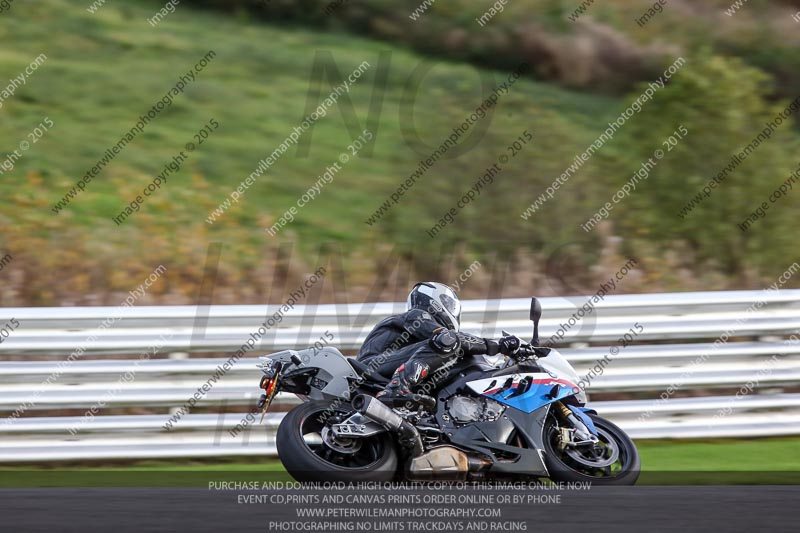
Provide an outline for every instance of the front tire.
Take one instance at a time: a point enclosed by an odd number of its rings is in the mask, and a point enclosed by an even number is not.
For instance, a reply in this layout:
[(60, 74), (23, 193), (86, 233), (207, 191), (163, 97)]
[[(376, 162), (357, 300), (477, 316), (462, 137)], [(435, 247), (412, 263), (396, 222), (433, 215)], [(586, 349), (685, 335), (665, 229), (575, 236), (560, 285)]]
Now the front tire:
[[(325, 444), (322, 435), (326, 432), (324, 419), (331, 414), (331, 404), (326, 402), (307, 402), (291, 410), (282, 420), (277, 431), (276, 442), (279, 457), (284, 466), (294, 479), (303, 482), (323, 481), (334, 482), (378, 482), (391, 481), (395, 476), (398, 460), (392, 436), (386, 431), (370, 437), (337, 442), (338, 451)], [(337, 414), (349, 415), (352, 411), (346, 408), (332, 409)]]
[[(550, 418), (544, 432), (545, 464), (552, 480), (570, 482), (588, 482), (594, 485), (633, 485), (639, 477), (641, 466), (638, 450), (630, 437), (618, 426), (598, 416), (589, 414), (599, 433), (600, 443), (594, 447), (577, 449), (573, 448), (569, 453), (559, 449), (560, 436), (554, 419)], [(592, 466), (593, 462), (603, 465), (616, 455), (616, 460), (611, 464), (606, 466)]]

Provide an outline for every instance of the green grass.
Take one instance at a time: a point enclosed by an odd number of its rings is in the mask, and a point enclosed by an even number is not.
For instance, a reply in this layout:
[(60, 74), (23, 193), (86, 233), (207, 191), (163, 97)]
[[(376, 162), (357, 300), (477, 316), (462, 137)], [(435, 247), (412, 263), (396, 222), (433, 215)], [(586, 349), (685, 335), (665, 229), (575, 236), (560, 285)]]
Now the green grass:
[(82, 466), (58, 466), (51, 468), (43, 468), (34, 466), (16, 467), (0, 467), (0, 488), (45, 487), (115, 487), (138, 486), (168, 487), (183, 486), (207, 486), (210, 481), (291, 481), (292, 479), (279, 462), (270, 460), (259, 464), (252, 463), (174, 464), (137, 464), (133, 466), (106, 466), (102, 467)]
[(709, 441), (638, 441), (643, 471), (642, 482), (658, 484), (719, 484), (739, 483), (743, 484), (800, 483), (800, 438), (777, 438), (744, 440), (724, 439)]
[[(800, 484), (800, 437), (741, 440), (727, 439), (711, 441), (637, 441), (642, 459), (642, 473), (640, 484), (700, 485), (717, 484)], [(135, 464), (97, 467), (84, 465), (66, 466), (40, 465), (12, 466), (0, 466), (0, 487), (117, 486), (206, 486), (212, 481), (252, 480), (265, 481), (291, 481), (278, 460), (246, 460), (231, 458), (206, 463), (194, 461), (142, 461)]]
[(781, 438), (775, 439), (731, 440), (723, 439), (711, 441), (637, 441), (645, 470), (678, 471), (800, 471), (800, 438)]
[[(16, 77), (41, 52), (49, 58), (1, 109), (0, 147), (14, 148), (47, 116), (56, 124), (0, 180), (2, 201), (0, 248), (27, 259), (16, 264), (26, 274), (19, 298), (28, 305), (57, 305), (85, 301), (87, 294), (101, 290), (127, 292), (132, 283), (161, 263), (167, 265), (172, 302), (194, 298), (209, 242), (226, 244), (218, 286), (236, 291), (235, 303), (253, 303), (265, 286), (264, 265), (272, 259), (266, 248), (287, 239), (297, 243), (301, 261), (312, 265), (321, 243), (338, 242), (350, 257), (370, 259), (400, 241), (429, 246), (414, 251), (424, 259), (437, 256), (440, 245), (450, 254), (455, 242), (466, 242), (471, 256), (496, 247), (479, 228), (522, 224), (519, 213), (588, 145), (622, 107), (620, 99), (589, 95), (522, 78), (479, 125), (487, 126), (478, 145), (457, 159), (440, 160), (376, 227), (364, 222), (467, 115), (483, 102), (482, 78), (490, 90), (513, 70), (484, 71), (469, 64), (435, 60), (377, 40), (283, 25), (279, 26), (183, 6), (152, 29), (146, 21), (161, 2), (109, 2), (93, 15), (65, 0), (47, 2), (18, 4), (4, 16), (0, 36), (0, 79)], [(308, 155), (291, 148), (212, 226), (205, 219), (304, 119), (315, 60), (331, 57), (344, 77), (365, 60), (372, 66), (304, 137), (311, 140)], [(217, 55), (198, 77), (57, 216), (50, 210), (101, 157), (210, 49)], [(462, 215), (441, 239), (431, 240), (424, 234), (526, 128), (538, 139), (505, 166), (504, 179)], [(352, 140), (348, 127), (362, 130), (370, 117), (377, 117), (374, 152), (360, 151), (275, 239), (265, 232), (336, 162)], [(120, 227), (112, 221), (212, 117), (221, 125), (177, 173)], [(572, 227), (557, 220), (560, 212), (575, 217), (575, 209), (553, 210), (555, 215), (515, 236), (506, 230), (505, 242), (516, 242), (517, 236), (534, 246), (529, 230), (555, 238), (555, 231), (572, 234)], [(405, 89), (410, 76), (427, 61), (433, 65), (415, 93)], [(358, 264), (348, 282), (371, 286), (375, 272)], [(323, 98), (331, 92), (333, 83), (325, 76), (320, 87)], [(419, 133), (427, 148), (420, 148), (403, 126)], [(385, 89), (376, 79), (379, 70), (389, 66)], [(587, 174), (575, 178), (575, 188), (596, 178)], [(415, 99), (413, 118), (400, 104)], [(582, 193), (578, 196), (593, 207), (597, 200)], [(369, 111), (382, 98), (380, 113)]]
[[(700, 254), (683, 254), (683, 241), (725, 243), (724, 250), (745, 251), (773, 268), (763, 280), (772, 280), (784, 270), (760, 250), (792, 258), (788, 240), (758, 242), (757, 230), (747, 235), (756, 244), (746, 249), (726, 216), (697, 230), (674, 225), (680, 267), (664, 261), (665, 237), (642, 221), (649, 215), (664, 220), (669, 204), (660, 201), (661, 212), (631, 201), (614, 213), (612, 230), (586, 233), (578, 229), (625, 181), (662, 139), (639, 145), (632, 125), (606, 145), (529, 221), (519, 216), (628, 105), (624, 97), (568, 89), (527, 77), (520, 79), (477, 126), (479, 143), (458, 158), (439, 160), (383, 219), (372, 227), (364, 222), (450, 134), (516, 66), (503, 63), (503, 69), (476, 68), (473, 63), (414, 53), (406, 46), (344, 33), (264, 21), (183, 5), (153, 29), (146, 20), (164, 4), (155, 0), (106, 3), (93, 15), (75, 0), (16, 3), (0, 28), (0, 80), (15, 78), (42, 52), (49, 58), (0, 108), (0, 162), (46, 118), (55, 125), (0, 177), (0, 249), (18, 257), (7, 279), (13, 289), (0, 296), (11, 305), (112, 304), (158, 264), (169, 268), (159, 303), (194, 302), (209, 242), (225, 244), (216, 296), (223, 303), (257, 303), (264, 299), (277, 244), (289, 240), (297, 244), (298, 260), (292, 262), (287, 279), (316, 268), (318, 246), (335, 241), (350, 261), (343, 275), (349, 287), (369, 287), (386, 274), (373, 265), (396, 245), (416, 277), (448, 277), (462, 270), (456, 263), (498, 259), (494, 272), (511, 265), (522, 286), (536, 286), (548, 259), (573, 245), (581, 249), (563, 270), (590, 290), (598, 265), (607, 270), (617, 257), (636, 257), (645, 276), (625, 286), (625, 292), (743, 287), (746, 259), (716, 269)], [(302, 140), (311, 142), (307, 154), (292, 147), (212, 226), (205, 219), (294, 129), (320, 100), (308, 101), (316, 64), (330, 57), (344, 77), (365, 60), (372, 66)], [(217, 55), (198, 77), (57, 216), (49, 209), (210, 49)], [(374, 151), (361, 150), (274, 239), (265, 233), (319, 178), (372, 118), (376, 120)], [(112, 221), (212, 118), (221, 125), (176, 174), (119, 228)], [(433, 240), (426, 233), (527, 129), (533, 138), (492, 183)], [(666, 186), (685, 175), (696, 181), (717, 169), (704, 158), (673, 158), (660, 164)], [(693, 133), (693, 147), (707, 147), (719, 128), (739, 132), (742, 128), (714, 122), (721, 99), (698, 93), (703, 117), (710, 117), (705, 133)], [(649, 102), (649, 119), (672, 130), (673, 112), (660, 117)], [(498, 32), (525, 7), (527, 2), (497, 16)], [(537, 8), (551, 13), (562, 22), (567, 5), (549, 2)], [(408, 90), (410, 78), (430, 66), (416, 90)], [(333, 84), (327, 71), (319, 92), (327, 96)], [(472, 297), (486, 296), (479, 277)], [(692, 276), (673, 276), (685, 268), (697, 268)], [(767, 168), (762, 173), (780, 177), (785, 172)], [(378, 80), (387, 67), (385, 88)], [(648, 120), (645, 112), (632, 122)], [(471, 16), (460, 22), (474, 26)]]
[[(365, 127), (371, 99), (377, 92), (375, 77), (381, 51), (391, 51), (390, 67), (373, 155), (355, 157), (315, 201), (303, 209), (288, 231), (319, 241), (332, 239), (354, 242), (366, 236), (369, 229), (364, 220), (416, 166), (421, 155), (408, 148), (400, 129), (404, 83), (424, 58), (384, 43), (337, 34), (265, 25), (183, 7), (151, 29), (146, 20), (160, 3), (107, 3), (94, 16), (64, 0), (14, 6), (0, 32), (0, 79), (16, 75), (42, 51), (49, 59), (4, 106), (0, 146), (13, 147), (47, 116), (56, 124), (0, 181), (0, 193), (19, 202), (8, 216), (25, 227), (38, 221), (42, 231), (55, 216), (49, 209), (177, 80), (211, 49), (218, 54), (197, 80), (102, 172), (58, 219), (98, 233), (117, 230), (111, 219), (170, 161), (211, 117), (219, 121), (220, 128), (192, 154), (188, 164), (125, 225), (140, 228), (146, 215), (157, 215), (159, 230), (168, 233), (188, 224), (199, 224), (303, 119), (314, 60), (329, 53), (345, 76), (364, 60), (373, 65), (349, 92), (360, 126)], [(211, 236), (233, 227), (241, 238), (263, 239), (265, 224), (279, 218), (348, 146), (350, 139), (340, 106), (336, 106), (315, 127), (307, 157), (290, 149), (209, 232)], [(499, 149), (524, 129), (546, 119), (549, 129), (564, 129), (586, 142), (613, 110), (612, 100), (582, 95), (524, 79), (502, 100), (486, 137), (507, 131), (502, 141), (479, 147), (457, 164), (441, 163), (429, 179), (448, 177), (467, 187), (476, 177), (464, 171), (496, 158)], [(428, 74), (416, 99), (416, 126), (431, 146), (437, 144), (482, 100), (476, 70), (467, 64), (441, 63)], [(43, 175), (43, 184), (35, 187), (24, 178), (30, 172)], [(403, 211), (415, 213), (414, 197), (410, 194)], [(499, 82), (507, 72), (485, 73)], [(34, 209), (23, 209), (23, 204), (44, 200)], [(324, 81), (321, 94), (328, 95), (331, 83)]]

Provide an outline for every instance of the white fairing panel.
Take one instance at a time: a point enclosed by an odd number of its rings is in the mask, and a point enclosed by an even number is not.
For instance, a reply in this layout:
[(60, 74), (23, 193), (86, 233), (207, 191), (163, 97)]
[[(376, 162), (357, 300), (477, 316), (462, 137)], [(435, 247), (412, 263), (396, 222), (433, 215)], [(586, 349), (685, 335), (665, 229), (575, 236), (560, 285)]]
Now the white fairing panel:
[[(551, 349), (548, 355), (537, 360), (537, 364), (544, 369), (558, 376), (578, 384), (580, 383), (580, 378), (571, 365), (557, 349)], [(576, 395), (578, 401), (585, 404), (589, 401), (585, 392), (582, 388)]]

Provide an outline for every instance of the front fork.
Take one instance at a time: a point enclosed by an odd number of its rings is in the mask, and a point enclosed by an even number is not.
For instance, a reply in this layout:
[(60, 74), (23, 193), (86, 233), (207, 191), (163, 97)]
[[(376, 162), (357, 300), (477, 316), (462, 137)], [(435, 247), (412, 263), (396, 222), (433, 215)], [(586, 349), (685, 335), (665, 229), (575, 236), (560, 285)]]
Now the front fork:
[[(568, 446), (576, 446), (588, 444), (596, 444), (599, 440), (590, 419), (584, 414), (579, 411), (572, 409), (560, 401), (554, 403), (554, 411), (563, 424), (560, 428), (560, 446), (562, 450)], [(588, 424), (583, 421), (588, 418)]]

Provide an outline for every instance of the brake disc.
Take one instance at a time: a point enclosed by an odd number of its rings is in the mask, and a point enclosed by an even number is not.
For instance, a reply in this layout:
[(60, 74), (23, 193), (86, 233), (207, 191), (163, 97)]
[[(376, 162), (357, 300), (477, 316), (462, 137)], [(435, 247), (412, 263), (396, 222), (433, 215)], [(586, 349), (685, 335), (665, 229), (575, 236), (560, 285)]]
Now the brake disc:
[[(600, 443), (589, 446), (569, 446), (564, 451), (570, 458), (583, 465), (594, 468), (602, 468), (607, 467), (615, 463), (619, 457), (619, 448), (612, 436), (603, 430), (598, 428), (598, 435), (600, 438)], [(611, 456), (606, 456), (609, 451)], [(605, 443), (605, 447), (600, 445)]]
[(347, 454), (354, 454), (360, 450), (362, 444), (360, 439), (336, 438), (330, 428), (326, 426), (322, 430), (321, 435), (324, 444), (338, 453)]

